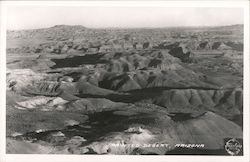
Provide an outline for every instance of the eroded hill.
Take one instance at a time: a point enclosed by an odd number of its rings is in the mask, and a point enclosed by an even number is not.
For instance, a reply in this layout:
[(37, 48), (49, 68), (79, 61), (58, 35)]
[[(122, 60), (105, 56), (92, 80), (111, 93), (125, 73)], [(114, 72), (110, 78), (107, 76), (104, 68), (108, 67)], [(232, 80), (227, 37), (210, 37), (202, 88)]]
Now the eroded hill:
[[(239, 25), (222, 27), (201, 28), (118, 29), (92, 29), (81, 26), (58, 25), (50, 28), (19, 31), (8, 31), (7, 36), (7, 118), (7, 153), (44, 153), (97, 154), (213, 154), (218, 150), (218, 154), (227, 154), (224, 149), (224, 140), (228, 138), (242, 138), (243, 90), (243, 26)], [(185, 148), (177, 148), (176, 144), (204, 144), (202, 148), (194, 148), (190, 151)], [(165, 144), (160, 147), (152, 147), (156, 143)], [(128, 145), (135, 144), (135, 148)], [(151, 147), (142, 147), (146, 145)]]

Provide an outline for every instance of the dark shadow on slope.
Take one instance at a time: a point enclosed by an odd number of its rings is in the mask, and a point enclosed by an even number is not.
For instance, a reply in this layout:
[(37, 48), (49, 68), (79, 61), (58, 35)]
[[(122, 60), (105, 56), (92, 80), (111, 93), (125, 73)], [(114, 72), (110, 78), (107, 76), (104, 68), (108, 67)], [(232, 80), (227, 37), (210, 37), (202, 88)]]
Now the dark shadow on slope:
[[(119, 94), (99, 95), (83, 94), (81, 94), (76, 95), (77, 97), (84, 98), (105, 98), (115, 102), (133, 103), (141, 100), (146, 99), (154, 98), (158, 96), (162, 95), (163, 91), (168, 90), (183, 90), (187, 89), (204, 90), (219, 90), (214, 88), (195, 87), (177, 88), (179, 87), (156, 87), (152, 88), (147, 88), (136, 90), (127, 91), (126, 93), (122, 94), (123, 93)], [(234, 90), (232, 89), (223, 89), (226, 90)]]
[(230, 41), (224, 43), (228, 46), (229, 46), (234, 50), (239, 51), (243, 51), (244, 48), (243, 43), (238, 43)]
[(191, 119), (193, 119), (194, 118), (191, 113), (173, 113), (169, 114), (169, 115), (173, 121), (185, 121)]
[(83, 56), (78, 56), (70, 57), (62, 59), (52, 59), (50, 60), (57, 64), (50, 68), (52, 69), (60, 68), (71, 67), (77, 67), (81, 65), (88, 64), (93, 64), (104, 63), (107, 61), (100, 59), (105, 55), (101, 54), (91, 54)]
[(66, 137), (67, 138), (63, 141), (57, 142), (54, 144), (59, 145), (64, 145), (66, 140), (71, 138), (75, 136), (79, 136), (84, 137), (87, 141), (82, 143), (83, 146), (92, 143), (92, 142), (102, 140), (102, 137), (105, 137), (111, 133), (118, 132), (122, 132), (127, 129), (128, 129), (130, 125), (137, 124), (148, 125), (154, 122), (155, 118), (152, 114), (142, 113), (134, 115), (126, 116), (122, 115), (118, 115), (114, 113), (116, 111), (103, 111), (101, 112), (94, 113), (89, 115), (89, 119), (88, 121), (75, 126), (69, 126), (64, 129), (60, 130), (52, 130), (39, 133), (33, 132), (27, 133), (21, 136), (18, 136), (17, 139), (29, 139), (34, 141), (39, 140), (50, 142), (51, 142), (51, 138), (53, 133), (55, 133), (59, 131), (63, 133)]
[(236, 115), (226, 117), (227, 119), (235, 123), (241, 127), (243, 131), (243, 114), (238, 114)]

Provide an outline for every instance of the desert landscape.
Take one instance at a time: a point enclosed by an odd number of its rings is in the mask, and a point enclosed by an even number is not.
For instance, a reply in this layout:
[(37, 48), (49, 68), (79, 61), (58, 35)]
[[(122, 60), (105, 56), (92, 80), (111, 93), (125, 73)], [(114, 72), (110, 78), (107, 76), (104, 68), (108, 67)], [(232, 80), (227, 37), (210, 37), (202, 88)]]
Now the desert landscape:
[(243, 139), (243, 25), (237, 23), (236, 25), (201, 27), (130, 28), (91, 28), (80, 25), (57, 25), (47, 28), (23, 30), (7, 30), (6, 113), (7, 122), (6, 129), (6, 152), (10, 154), (109, 154), (124, 155), (181, 155), (185, 154), (198, 155), (229, 155), (224, 148), (227, 138)]

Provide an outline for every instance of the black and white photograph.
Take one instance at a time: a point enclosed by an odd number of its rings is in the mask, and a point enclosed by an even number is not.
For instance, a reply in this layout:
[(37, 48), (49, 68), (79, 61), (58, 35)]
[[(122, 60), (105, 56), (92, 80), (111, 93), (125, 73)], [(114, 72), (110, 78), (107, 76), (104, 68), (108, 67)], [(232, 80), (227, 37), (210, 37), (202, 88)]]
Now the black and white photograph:
[(25, 3), (18, 6), (13, 2), (4, 6), (5, 17), (1, 23), (6, 32), (0, 36), (5, 42), (5, 47), (2, 48), (5, 53), (4, 71), (2, 71), (5, 83), (1, 88), (4, 93), (2, 97), (5, 101), (1, 107), (5, 125), (4, 130), (4, 154), (9, 155), (78, 155), (79, 158), (90, 155), (102, 158), (102, 155), (124, 155), (149, 157), (183, 157), (214, 157), (243, 158), (248, 157), (249, 137), (247, 133), (249, 126), (249, 107), (248, 103), (249, 85), (244, 84), (249, 80), (248, 70), (249, 48), (248, 36), (245, 32), (249, 29), (249, 24), (246, 20), (250, 9), (243, 6), (241, 2), (249, 5), (248, 1), (242, 1), (235, 5), (216, 6), (216, 1), (211, 1), (212, 6), (196, 5), (186, 7), (160, 2), (147, 1), (130, 5), (108, 2), (82, 3), (71, 5), (57, 1), (47, 6), (45, 0), (42, 5)]

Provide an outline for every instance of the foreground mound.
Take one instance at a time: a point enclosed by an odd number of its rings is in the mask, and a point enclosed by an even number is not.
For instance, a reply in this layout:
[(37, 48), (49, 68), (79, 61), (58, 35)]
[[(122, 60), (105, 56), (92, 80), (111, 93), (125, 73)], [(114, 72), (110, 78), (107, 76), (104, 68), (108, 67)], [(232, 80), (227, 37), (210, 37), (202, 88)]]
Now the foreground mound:
[[(228, 138), (242, 138), (242, 134), (241, 127), (230, 121), (212, 112), (206, 112), (206, 113), (194, 116), (190, 116), (184, 113), (180, 119), (177, 114), (169, 114), (164, 109), (140, 104), (142, 105), (131, 105), (109, 111), (103, 111), (89, 115), (89, 120), (81, 123), (78, 123), (77, 126), (67, 127), (63, 129), (56, 129), (51, 131), (37, 132), (32, 132), (16, 137), (31, 140), (36, 143), (44, 144), (48, 143), (52, 144), (55, 150), (49, 153), (59, 153), (88, 154), (90, 153), (95, 154), (168, 154), (168, 152), (174, 150), (180, 146), (177, 144), (200, 144), (199, 148), (191, 148), (205, 151), (208, 150), (224, 150), (224, 140)], [(72, 145), (72, 140), (77, 142), (77, 144)], [(76, 138), (76, 135), (82, 136)]]

